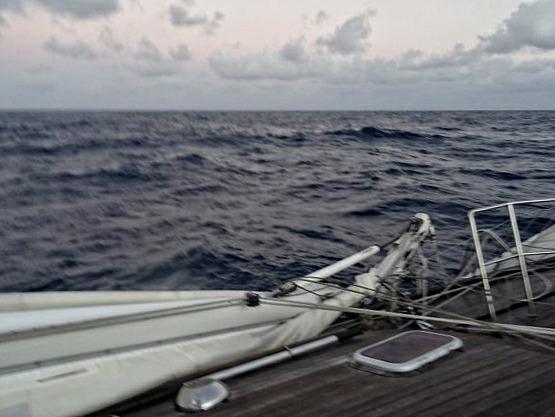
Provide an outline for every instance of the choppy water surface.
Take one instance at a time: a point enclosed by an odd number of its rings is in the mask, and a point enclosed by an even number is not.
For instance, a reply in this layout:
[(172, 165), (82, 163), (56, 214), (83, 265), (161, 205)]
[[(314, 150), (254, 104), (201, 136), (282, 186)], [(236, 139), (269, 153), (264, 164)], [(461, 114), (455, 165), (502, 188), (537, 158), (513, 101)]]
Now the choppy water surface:
[[(441, 240), (459, 241), (468, 236), (466, 212), (473, 207), (513, 200), (555, 196), (555, 113), (543, 112), (313, 112), (143, 113), (0, 112), (0, 291), (122, 289), (269, 288), (277, 281), (308, 272), (375, 242), (385, 241), (395, 235), (411, 215), (422, 210), (432, 215)], [(453, 260), (462, 255), (453, 251)]]

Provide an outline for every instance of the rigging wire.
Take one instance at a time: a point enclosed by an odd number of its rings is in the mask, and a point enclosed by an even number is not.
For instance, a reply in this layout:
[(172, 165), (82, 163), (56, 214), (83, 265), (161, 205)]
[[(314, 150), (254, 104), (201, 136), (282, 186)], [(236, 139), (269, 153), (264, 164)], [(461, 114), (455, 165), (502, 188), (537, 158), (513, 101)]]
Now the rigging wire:
[[(463, 319), (459, 319), (430, 316), (425, 316), (414, 314), (375, 310), (353, 307), (340, 307), (328, 305), (288, 300), (273, 299), (266, 297), (260, 297), (261, 304), (266, 304), (279, 306), (298, 307), (304, 307), (308, 309), (317, 309), (373, 316), (381, 316), (434, 321), (451, 324), (481, 327), (501, 332), (511, 331), (546, 338), (546, 336), (555, 336), (555, 329), (542, 327), (495, 323), (491, 323), (469, 318)], [(555, 338), (547, 338), (550, 340), (555, 340)]]
[[(498, 331), (500, 330), (495, 328), (496, 327), (500, 324), (486, 322), (474, 319), (470, 319), (463, 315), (421, 304), (416, 304), (411, 301), (401, 301), (393, 298), (385, 296), (384, 299), (394, 300), (400, 304), (410, 307), (427, 310), (430, 312), (447, 315), (463, 320), (470, 320), (475, 323), (486, 327), (490, 326), (494, 328), (493, 330)], [(349, 291), (364, 295), (363, 292), (356, 291), (349, 288), (338, 287), (331, 284), (333, 287), (343, 291)], [(555, 343), (555, 337), (549, 337), (544, 335), (535, 334), (536, 337), (548, 340)], [(358, 285), (358, 287), (363, 288), (371, 292), (375, 292), (375, 290), (364, 286)], [(427, 316), (421, 316), (420, 319), (425, 320)], [(555, 330), (551, 329), (549, 330), (553, 330), (553, 335), (555, 336)], [(331, 285), (329, 284), (320, 283), (323, 285)], [(432, 321), (436, 318), (430, 318)], [(527, 328), (531, 326), (523, 326)], [(516, 332), (509, 332), (512, 334)], [(502, 323), (501, 326), (505, 326)]]

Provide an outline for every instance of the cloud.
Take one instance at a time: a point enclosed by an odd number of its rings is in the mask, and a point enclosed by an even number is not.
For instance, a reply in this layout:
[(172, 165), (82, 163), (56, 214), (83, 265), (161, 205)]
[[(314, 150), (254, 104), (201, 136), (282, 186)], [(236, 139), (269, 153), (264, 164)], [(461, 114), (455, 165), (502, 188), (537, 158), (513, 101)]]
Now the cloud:
[(4, 26), (8, 24), (7, 20), (3, 14), (3, 12), (14, 13), (21, 13), (23, 10), (23, 4), (21, 0), (0, 0), (0, 26)]
[(156, 63), (149, 63), (145, 65), (134, 66), (132, 70), (134, 73), (144, 78), (166, 78), (171, 77), (176, 75), (180, 73), (180, 68), (173, 63), (169, 62), (160, 62)]
[(203, 25), (207, 23), (208, 19), (206, 15), (190, 15), (188, 10), (181, 6), (175, 5), (171, 5), (169, 9), (170, 18), (171, 22), (174, 26), (194, 26)]
[(299, 65), (293, 62), (284, 60), (280, 55), (274, 51), (267, 50), (256, 54), (249, 55), (242, 57), (234, 57), (225, 55), (220, 52), (213, 53), (209, 60), (210, 67), (223, 79), (243, 81), (269, 80), (292, 81), (311, 78), (316, 78), (323, 75), (325, 71), (325, 66), (318, 65), (314, 62), (304, 65)]
[[(482, 87), (502, 95), (504, 89), (515, 91), (529, 88), (535, 91), (534, 81), (545, 88), (551, 80), (554, 84), (548, 91), (555, 91), (555, 61), (551, 56), (541, 59), (522, 56), (502, 56), (492, 52), (494, 44), (501, 39), (501, 34), (512, 41), (510, 51), (533, 45), (540, 49), (540, 38), (543, 51), (550, 46), (551, 32), (555, 32), (555, 18), (551, 19), (551, 6), (546, 9), (546, 2), (542, 0), (532, 3), (525, 3), (505, 21), (495, 35), (487, 39), (489, 50), (485, 45), (486, 40), (482, 39), (477, 46), (468, 48), (459, 42), (445, 52), (425, 53), (420, 50), (411, 50), (394, 58), (367, 58), (362, 52), (366, 50), (371, 32), (370, 17), (374, 14), (369, 11), (353, 16), (337, 26), (331, 34), (317, 38), (315, 43), (307, 42), (304, 36), (291, 40), (276, 50), (268, 49), (256, 53), (240, 56), (216, 52), (209, 59), (210, 66), (220, 78), (228, 80), (258, 82), (305, 82), (310, 81), (310, 86), (348, 86), (364, 88), (383, 88), (402, 89), (404, 85), (415, 90), (425, 85), (435, 88), (451, 88), (446, 86), (456, 86), (459, 90), (474, 89), (477, 95)], [(524, 33), (542, 34), (541, 38), (524, 37)], [(517, 32), (515, 27), (531, 29)], [(541, 5), (541, 14), (537, 9)]]
[(137, 64), (130, 68), (132, 72), (144, 78), (166, 78), (174, 76), (180, 73), (182, 69), (180, 63), (191, 59), (191, 55), (187, 45), (183, 44), (178, 45), (175, 49), (170, 49), (167, 56), (148, 38), (144, 37), (139, 43), (136, 50), (132, 56), (138, 61)]
[(536, 60), (527, 61), (520, 63), (515, 66), (515, 70), (522, 73), (528, 73), (530, 74), (542, 72), (549, 70), (555, 70), (555, 59), (534, 59)]
[(169, 52), (170, 57), (177, 61), (187, 61), (191, 59), (192, 57), (191, 53), (187, 45), (185, 44), (180, 44), (174, 49), (170, 49)]
[(159, 48), (151, 41), (147, 38), (143, 37), (139, 43), (136, 51), (133, 55), (136, 59), (145, 61), (158, 62), (163, 61), (163, 55)]
[(304, 37), (300, 37), (290, 41), (283, 46), (280, 51), (280, 55), (284, 60), (299, 63), (305, 62), (308, 58), (305, 47), (306, 42)]
[[(363, 59), (356, 57), (337, 57), (320, 54), (308, 55), (306, 60), (299, 62), (284, 59), (280, 51), (265, 50), (261, 52), (240, 57), (225, 55), (219, 52), (212, 55), (209, 60), (212, 69), (223, 79), (239, 81), (267, 81), (298, 82), (307, 80), (324, 85), (361, 85), (371, 84), (392, 85), (414, 81), (418, 82), (425, 78), (424, 72), (402, 68), (399, 60)], [(452, 70), (446, 72), (455, 74)]]
[(220, 11), (215, 11), (212, 18), (205, 27), (205, 32), (208, 34), (212, 34), (220, 27), (221, 23), (225, 17), (224, 13)]
[(89, 20), (107, 17), (117, 12), (120, 8), (119, 0), (0, 0), (0, 26), (8, 24), (3, 12), (18, 13), (23, 13), (26, 7), (30, 5), (37, 5), (45, 9), (51, 13), (59, 16), (84, 20)]
[[(449, 92), (451, 88), (462, 94), (473, 94), (481, 97), (485, 91), (491, 91), (496, 94), (507, 94), (505, 90), (515, 92), (527, 90), (542, 92), (555, 91), (555, 59), (532, 59), (525, 61), (485, 54), (474, 48), (467, 49), (461, 44), (456, 44), (451, 50), (440, 54), (426, 54), (421, 51), (410, 51), (394, 59), (366, 58), (360, 55), (346, 56), (342, 55), (306, 54), (306, 59), (299, 62), (285, 59), (281, 51), (266, 50), (258, 53), (237, 57), (217, 53), (212, 55), (209, 61), (212, 68), (219, 77), (227, 80), (257, 82), (275, 82), (304, 83), (303, 88), (311, 87), (327, 90), (332, 89), (351, 88), (357, 91), (369, 91), (373, 89), (399, 91), (406, 89), (425, 92), (432, 90)], [(542, 85), (541, 90), (534, 85)], [(553, 85), (548, 87), (550, 81)]]
[(317, 40), (317, 44), (325, 47), (331, 52), (343, 55), (349, 55), (365, 51), (368, 46), (367, 42), (371, 32), (371, 28), (369, 19), (373, 12), (368, 11), (352, 17), (348, 19), (341, 25), (336, 28), (333, 34), (327, 36), (321, 37)]
[(52, 69), (50, 66), (42, 65), (34, 65), (36, 66), (32, 66), (25, 68), (25, 72), (26, 72), (30, 74), (43, 74), (52, 71)]
[(111, 29), (105, 25), (99, 35), (100, 40), (106, 47), (114, 52), (122, 52), (126, 47), (120, 42), (116, 40)]
[(329, 16), (327, 12), (323, 10), (321, 10), (316, 13), (316, 14), (313, 21), (314, 24), (319, 25), (323, 23), (329, 19)]
[(481, 37), (481, 41), (480, 46), (485, 52), (499, 54), (503, 54), (515, 52), (527, 47), (535, 48), (546, 51), (551, 50), (555, 50), (555, 1), (551, 0), (538, 0), (531, 3), (522, 3), (500, 26), (493, 34)]
[[(212, 18), (203, 13), (197, 14), (192, 14), (186, 7), (178, 5), (170, 5), (169, 10), (170, 20), (173, 25), (177, 27), (190, 27), (199, 26), (204, 28), (207, 34), (212, 34), (220, 25), (225, 16), (220, 10), (213, 13)], [(187, 4), (192, 5), (192, 2), (187, 2)]]
[(19, 13), (23, 11), (23, 1), (21, 0), (0, 0), (0, 12), (4, 12)]
[(22, 0), (0, 0), (0, 11), (12, 11), (12, 12), (16, 11), (20, 11), (22, 8)]
[(87, 44), (81, 41), (71, 42), (62, 42), (52, 35), (43, 45), (43, 49), (47, 51), (58, 55), (75, 59), (94, 60), (97, 56), (96, 52)]
[(400, 69), (411, 70), (438, 69), (458, 67), (462, 67), (473, 64), (481, 59), (481, 52), (475, 48), (467, 50), (463, 44), (458, 43), (448, 52), (440, 54), (433, 54), (427, 55), (419, 50), (410, 50), (401, 56), (398, 61)]
[(54, 89), (55, 85), (47, 81), (31, 81), (20, 84), (23, 88), (35, 91), (42, 92), (48, 91)]
[(79, 19), (95, 19), (110, 16), (119, 10), (119, 4), (118, 0), (33, 0), (48, 10), (53, 13), (61, 16)]

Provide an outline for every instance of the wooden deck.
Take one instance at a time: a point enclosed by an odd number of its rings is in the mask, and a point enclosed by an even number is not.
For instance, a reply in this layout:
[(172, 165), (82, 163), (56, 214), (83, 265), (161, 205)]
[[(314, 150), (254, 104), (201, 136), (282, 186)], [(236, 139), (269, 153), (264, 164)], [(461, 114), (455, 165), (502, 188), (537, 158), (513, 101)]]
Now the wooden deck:
[[(231, 391), (231, 398), (213, 410), (202, 414), (211, 417), (306, 416), (354, 416), (425, 416), (429, 417), (460, 416), (524, 416), (555, 416), (555, 355), (516, 347), (496, 338), (464, 334), (458, 335), (464, 342), (464, 351), (456, 352), (419, 372), (408, 376), (387, 377), (357, 369), (350, 364), (350, 355), (358, 348), (390, 336), (397, 331), (377, 331), (358, 336), (347, 342), (289, 362), (226, 381)], [(118, 413), (119, 416), (145, 417), (150, 416), (166, 417), (184, 415), (174, 410), (172, 399), (166, 398)]]
[[(357, 349), (396, 334), (400, 330), (382, 330), (368, 331), (353, 338), (312, 354), (225, 381), (231, 392), (230, 399), (213, 410), (201, 414), (210, 417), (282, 417), (368, 416), (373, 417), (457, 417), (508, 417), (551, 417), (555, 415), (555, 354), (553, 350), (514, 337), (472, 334), (444, 329), (445, 333), (452, 334), (463, 340), (464, 350), (450, 355), (414, 374), (394, 377), (378, 375), (352, 366), (349, 359)], [(175, 410), (173, 400), (181, 384), (173, 382), (158, 390), (99, 413), (94, 416), (147, 417), (176, 417), (185, 415)], [(499, 322), (555, 327), (555, 295), (552, 291), (536, 303), (538, 317), (529, 317), (526, 303), (511, 302), (506, 309), (500, 308), (498, 315)], [(483, 296), (478, 290), (449, 305), (449, 309), (474, 317), (487, 316)]]

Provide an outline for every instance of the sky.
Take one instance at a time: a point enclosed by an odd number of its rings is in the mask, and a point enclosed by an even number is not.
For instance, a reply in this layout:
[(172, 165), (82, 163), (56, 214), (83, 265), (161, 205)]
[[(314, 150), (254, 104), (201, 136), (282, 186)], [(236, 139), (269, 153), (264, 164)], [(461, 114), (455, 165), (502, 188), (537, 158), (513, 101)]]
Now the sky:
[(0, 0), (0, 109), (281, 110), (380, 110), (555, 109), (555, 0), (133, 0)]

